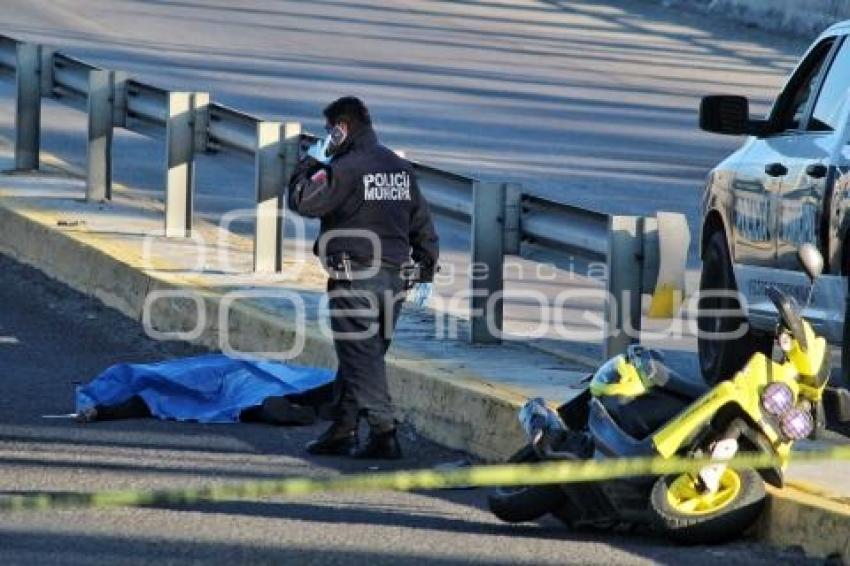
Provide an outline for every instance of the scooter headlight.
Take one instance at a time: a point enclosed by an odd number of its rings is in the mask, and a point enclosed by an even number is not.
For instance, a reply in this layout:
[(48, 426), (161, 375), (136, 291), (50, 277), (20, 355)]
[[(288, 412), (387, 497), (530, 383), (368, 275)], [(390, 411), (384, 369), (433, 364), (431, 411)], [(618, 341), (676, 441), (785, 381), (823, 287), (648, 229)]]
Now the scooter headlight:
[(794, 394), (788, 385), (779, 382), (770, 384), (763, 390), (761, 400), (763, 406), (766, 411), (773, 416), (777, 417), (781, 417), (793, 408), (794, 400)]
[(812, 432), (814, 428), (814, 420), (809, 412), (804, 411), (797, 408), (793, 408), (782, 418), (781, 425), (782, 430), (786, 437), (792, 440), (800, 440), (809, 436)]

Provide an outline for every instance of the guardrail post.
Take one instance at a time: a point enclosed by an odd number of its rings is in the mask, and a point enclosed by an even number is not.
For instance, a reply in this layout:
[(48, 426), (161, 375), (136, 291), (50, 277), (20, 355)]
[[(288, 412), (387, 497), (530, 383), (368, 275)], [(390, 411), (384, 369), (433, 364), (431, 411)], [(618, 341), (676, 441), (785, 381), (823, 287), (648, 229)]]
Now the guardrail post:
[(518, 183), (505, 183), (505, 190), (504, 236), (504, 253), (512, 255), (520, 255), (521, 249), (521, 207), (522, 185)]
[(473, 194), (471, 276), (472, 295), (471, 300), (471, 340), (473, 344), (500, 344), (503, 325), (503, 290), (505, 185), (496, 183), (483, 183), (477, 180), (473, 185)]
[(258, 122), (257, 127), (257, 144), (255, 156), (255, 179), (256, 213), (254, 257), (254, 271), (260, 273), (274, 273), (280, 271), (282, 263), (282, 236), (281, 229), (282, 195), (284, 180), (284, 164), (281, 160), (281, 139), (283, 128), (280, 122)]
[(166, 126), (166, 162), (165, 233), (166, 237), (188, 237), (191, 233), (192, 222), (194, 167), (193, 152), (194, 132), (192, 127), (193, 111), (191, 92), (169, 92)]
[(41, 55), (41, 46), (29, 43), (17, 44), (16, 63), (16, 106), (15, 129), (15, 169), (20, 170), (34, 170), (39, 168), (41, 102), (41, 81), (40, 77)]
[(87, 201), (101, 201), (111, 199), (112, 179), (112, 158), (111, 154), (113, 126), (113, 77), (111, 71), (96, 69), (89, 72), (89, 88), (87, 105), (88, 111), (87, 181), (86, 196)]
[(605, 357), (609, 358), (626, 351), (629, 345), (638, 341), (641, 324), (642, 272), (642, 236), (641, 219), (634, 216), (611, 216), (609, 223), (609, 231), (607, 300), (605, 319)]
[(42, 46), (40, 57), (40, 89), (41, 97), (46, 98), (52, 96), (54, 85), (54, 64), (53, 59), (56, 51), (53, 47)]

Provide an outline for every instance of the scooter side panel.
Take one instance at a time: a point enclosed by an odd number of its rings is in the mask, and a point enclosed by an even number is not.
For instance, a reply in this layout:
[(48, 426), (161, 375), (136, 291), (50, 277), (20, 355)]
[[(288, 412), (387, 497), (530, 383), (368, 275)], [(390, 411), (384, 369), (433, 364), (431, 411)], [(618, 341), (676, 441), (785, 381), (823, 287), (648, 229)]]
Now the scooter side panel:
[(742, 409), (747, 410), (741, 403), (739, 388), (731, 381), (724, 381), (695, 402), (681, 414), (672, 420), (655, 434), (652, 438), (655, 447), (659, 454), (665, 458), (669, 458), (675, 455), (678, 450), (709, 422), (721, 407), (731, 403), (741, 405)]

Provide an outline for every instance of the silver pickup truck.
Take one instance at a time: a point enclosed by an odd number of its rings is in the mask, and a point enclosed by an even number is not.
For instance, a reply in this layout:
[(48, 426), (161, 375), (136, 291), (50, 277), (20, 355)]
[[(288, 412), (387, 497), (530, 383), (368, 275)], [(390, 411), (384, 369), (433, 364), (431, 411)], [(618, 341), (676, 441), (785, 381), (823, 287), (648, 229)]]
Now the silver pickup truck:
[[(742, 146), (710, 172), (704, 195), (701, 246), (703, 265), (701, 280), (699, 359), (704, 378), (711, 383), (730, 377), (754, 351), (769, 351), (776, 314), (765, 293), (766, 286), (775, 285), (805, 303), (808, 283), (797, 262), (796, 251), (802, 243), (814, 243), (826, 259), (825, 276), (818, 280), (806, 317), (835, 345), (842, 344), (842, 374), (845, 386), (850, 385), (850, 348), (844, 340), (850, 319), (847, 315), (847, 276), (850, 272), (850, 82), (850, 20), (831, 27), (814, 42), (791, 75), (766, 119), (750, 119), (748, 100), (739, 96), (706, 96), (700, 107), (700, 125), (703, 130), (721, 134), (750, 136)], [(739, 340), (717, 340), (712, 337), (742, 326), (741, 322), (748, 322), (749, 331)], [(716, 297), (716, 290), (736, 290), (741, 299)], [(739, 309), (740, 317), (718, 316), (718, 309)]]

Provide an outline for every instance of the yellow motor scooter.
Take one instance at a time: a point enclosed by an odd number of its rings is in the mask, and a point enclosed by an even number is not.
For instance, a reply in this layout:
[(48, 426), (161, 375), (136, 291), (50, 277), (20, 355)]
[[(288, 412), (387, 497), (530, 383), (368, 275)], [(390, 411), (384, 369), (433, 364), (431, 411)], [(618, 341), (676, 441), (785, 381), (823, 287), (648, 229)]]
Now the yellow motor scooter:
[[(640, 456), (730, 459), (740, 452), (757, 452), (777, 455), (782, 465), (769, 469), (733, 469), (722, 464), (710, 464), (698, 472), (658, 477), (629, 478), (596, 483), (499, 489), (489, 497), (490, 508), (499, 518), (511, 522), (532, 520), (551, 512), (571, 526), (651, 525), (664, 534), (686, 543), (712, 543), (739, 536), (757, 520), (765, 500), (764, 481), (780, 487), (793, 443), (814, 433), (822, 416), (822, 398), (829, 376), (829, 358), (827, 344), (802, 317), (795, 301), (777, 288), (766, 290), (780, 317), (776, 335), (780, 353), (775, 360), (757, 352), (737, 374), (709, 389), (705, 384), (679, 376), (663, 364), (659, 353), (636, 346), (604, 363), (591, 378), (585, 391), (555, 412), (538, 399), (527, 402), (519, 416), (530, 442), (510, 460), (517, 462), (569, 459), (603, 459)], [(818, 249), (804, 244), (798, 255), (813, 284), (824, 264)]]

